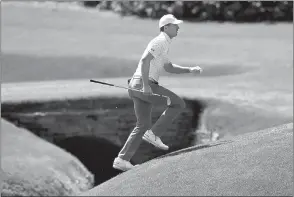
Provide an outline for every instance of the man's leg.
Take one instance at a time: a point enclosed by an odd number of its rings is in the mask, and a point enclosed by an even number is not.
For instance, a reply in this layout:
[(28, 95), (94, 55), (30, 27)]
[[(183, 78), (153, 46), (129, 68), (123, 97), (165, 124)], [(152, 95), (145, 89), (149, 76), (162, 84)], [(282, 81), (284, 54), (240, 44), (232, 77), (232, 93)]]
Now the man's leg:
[(161, 86), (154, 84), (151, 85), (151, 86), (153, 93), (162, 95), (167, 96), (171, 99), (171, 104), (167, 106), (167, 108), (156, 122), (151, 129), (154, 134), (159, 137), (163, 136), (162, 135), (167, 129), (171, 124), (174, 119), (185, 109), (186, 105), (183, 99), (182, 99), (177, 95), (171, 91)]
[(129, 136), (126, 142), (121, 150), (118, 155), (118, 157), (124, 160), (129, 161), (135, 153), (139, 146), (142, 140), (142, 137), (147, 130), (150, 129), (151, 125), (151, 116), (152, 104), (144, 101), (139, 98), (135, 97), (132, 97), (134, 105), (134, 109), (137, 120), (136, 126), (135, 127)]

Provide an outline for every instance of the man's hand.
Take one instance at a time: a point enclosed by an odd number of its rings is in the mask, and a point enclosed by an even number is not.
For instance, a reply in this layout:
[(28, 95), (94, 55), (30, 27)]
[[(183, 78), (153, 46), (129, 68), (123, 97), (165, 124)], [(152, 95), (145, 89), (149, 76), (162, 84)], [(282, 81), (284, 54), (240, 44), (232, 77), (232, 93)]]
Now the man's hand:
[(152, 95), (153, 94), (152, 90), (148, 84), (147, 86), (143, 86), (143, 89), (142, 90), (144, 95)]
[(194, 67), (189, 68), (191, 74), (192, 73), (200, 73), (198, 74), (202, 73), (202, 68), (201, 68), (198, 66)]

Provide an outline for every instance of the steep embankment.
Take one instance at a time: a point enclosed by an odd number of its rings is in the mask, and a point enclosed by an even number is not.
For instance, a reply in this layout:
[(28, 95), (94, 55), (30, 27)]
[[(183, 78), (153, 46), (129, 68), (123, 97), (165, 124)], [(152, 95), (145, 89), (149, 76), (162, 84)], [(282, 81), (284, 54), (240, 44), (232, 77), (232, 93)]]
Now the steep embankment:
[(293, 123), (260, 131), (247, 134), (224, 141), (220, 141), (201, 148), (196, 146), (145, 163), (106, 182), (89, 191), (82, 194), (84, 196), (113, 196), (117, 195), (138, 196), (157, 196), (167, 195), (180, 196), (184, 195), (203, 196), (215, 196), (226, 195), (235, 196), (239, 195), (246, 196), (293, 196)]
[[(64, 81), (4, 84), (2, 88), (2, 117), (20, 127), (24, 127), (44, 139), (68, 151), (77, 157), (95, 176), (95, 186), (121, 173), (112, 168), (112, 163), (136, 122), (132, 102), (127, 96), (126, 91), (117, 90), (113, 92), (114, 88), (103, 88), (84, 80), (78, 81)], [(212, 99), (195, 99), (184, 97), (188, 106), (172, 124), (161, 139), (172, 148), (167, 152), (159, 150), (144, 141), (131, 161), (135, 163), (142, 163), (159, 156), (201, 143), (205, 140), (209, 141), (212, 132), (218, 133), (221, 139), (281, 124), (290, 120), (284, 116), (277, 117), (276, 113), (247, 107), (247, 108), (228, 102)], [(153, 111), (154, 123), (164, 110), (164, 106), (156, 106)], [(108, 155), (103, 157), (103, 163), (99, 157), (105, 154), (106, 149)]]
[(1, 119), (1, 139), (2, 143), (1, 154), (1, 167), (4, 173), (4, 179), (1, 194), (3, 196), (68, 196), (73, 195), (78, 192), (85, 191), (93, 187), (93, 176), (76, 157), (53, 145), (37, 137), (33, 134), (23, 129), (18, 128), (6, 121)]

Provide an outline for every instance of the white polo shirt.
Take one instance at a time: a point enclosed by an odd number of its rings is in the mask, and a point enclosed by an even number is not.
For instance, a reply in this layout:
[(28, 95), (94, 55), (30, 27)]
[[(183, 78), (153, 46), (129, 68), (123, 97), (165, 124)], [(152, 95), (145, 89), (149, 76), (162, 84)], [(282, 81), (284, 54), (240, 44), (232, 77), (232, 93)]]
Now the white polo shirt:
[[(158, 82), (161, 73), (164, 68), (163, 67), (166, 62), (168, 62), (168, 54), (169, 48), (171, 41), (170, 37), (165, 33), (164, 32), (160, 32), (160, 34), (149, 42), (142, 56), (142, 57), (149, 52), (154, 56), (150, 63), (149, 78), (150, 78)], [(134, 75), (138, 76), (142, 76), (141, 69), (141, 65), (139, 64), (134, 74)]]

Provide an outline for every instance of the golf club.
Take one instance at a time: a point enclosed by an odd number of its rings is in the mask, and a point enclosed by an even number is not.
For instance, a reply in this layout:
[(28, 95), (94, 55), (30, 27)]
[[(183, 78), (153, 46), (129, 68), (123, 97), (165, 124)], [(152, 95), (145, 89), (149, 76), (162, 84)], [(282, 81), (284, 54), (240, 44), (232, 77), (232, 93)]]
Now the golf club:
[[(141, 92), (142, 92), (142, 91), (135, 89), (133, 89), (125, 87), (112, 84), (108, 83), (95, 80), (91, 79), (90, 78), (90, 82), (97, 83), (104, 85), (112, 86), (114, 87), (121, 88), (134, 91)], [(168, 105), (170, 101), (170, 98), (166, 96), (157, 94), (153, 94), (151, 95), (157, 96), (164, 97), (168, 99)]]

